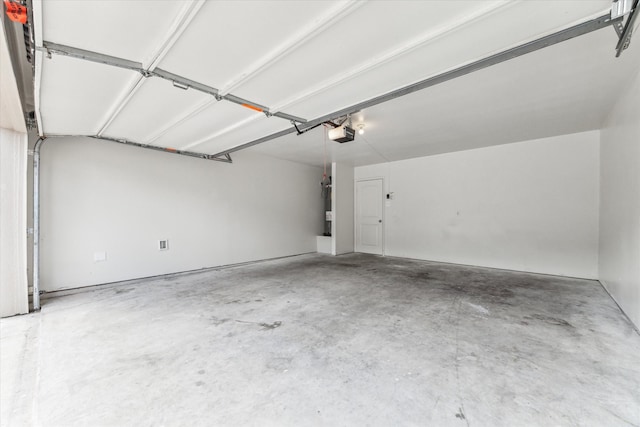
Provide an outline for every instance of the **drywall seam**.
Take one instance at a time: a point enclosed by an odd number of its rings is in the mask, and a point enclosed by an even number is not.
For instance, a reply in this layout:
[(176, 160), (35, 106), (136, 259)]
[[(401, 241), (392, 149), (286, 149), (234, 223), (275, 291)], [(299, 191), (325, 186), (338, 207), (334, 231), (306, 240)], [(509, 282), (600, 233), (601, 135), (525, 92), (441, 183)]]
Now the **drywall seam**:
[(635, 331), (639, 336), (640, 334), (640, 330), (636, 324), (634, 323), (612, 294), (609, 290), (607, 286), (605, 281), (601, 280), (598, 280), (598, 281), (604, 290), (608, 295), (614, 302), (620, 311)]

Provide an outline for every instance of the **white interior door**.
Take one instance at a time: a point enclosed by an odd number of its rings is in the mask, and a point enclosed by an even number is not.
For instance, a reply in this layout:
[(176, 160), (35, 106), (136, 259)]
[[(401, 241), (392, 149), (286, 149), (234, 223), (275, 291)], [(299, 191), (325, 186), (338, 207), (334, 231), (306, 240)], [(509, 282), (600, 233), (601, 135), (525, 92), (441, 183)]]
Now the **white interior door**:
[(381, 178), (372, 180), (358, 181), (356, 187), (356, 252), (368, 253), (382, 255), (383, 251), (383, 182)]

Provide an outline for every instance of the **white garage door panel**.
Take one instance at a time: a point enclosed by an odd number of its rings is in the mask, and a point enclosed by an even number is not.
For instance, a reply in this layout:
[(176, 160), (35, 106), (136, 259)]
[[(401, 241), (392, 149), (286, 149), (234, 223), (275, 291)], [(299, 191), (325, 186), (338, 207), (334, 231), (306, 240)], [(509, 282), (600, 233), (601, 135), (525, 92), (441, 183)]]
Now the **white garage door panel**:
[[(36, 38), (127, 59), (147, 66), (154, 55), (163, 53), (158, 66), (168, 71), (268, 107), (271, 112), (280, 111), (311, 120), (518, 45), (605, 13), (611, 6), (610, 0), (563, 1), (349, 1), (220, 1), (202, 2), (169, 0), (121, 1), (35, 0), (34, 19)], [(131, 96), (132, 85), (141, 79), (139, 73), (62, 56), (55, 54), (36, 67), (37, 104), (45, 134), (103, 135), (164, 147), (211, 153), (221, 152), (291, 127), (289, 121), (267, 116), (226, 101), (217, 102), (208, 95), (193, 90), (181, 91), (156, 76), (143, 80)], [(375, 138), (375, 123), (367, 124), (367, 137)], [(554, 103), (570, 109), (569, 103), (557, 98)], [(615, 43), (613, 31), (608, 30), (612, 48)]]
[[(311, 1), (255, 1), (251, 2), (235, 1), (212, 1), (205, 4), (166, 57), (160, 63), (161, 68), (217, 88), (223, 90), (227, 84), (239, 77), (254, 63), (270, 52), (276, 49), (290, 37), (312, 23), (323, 11), (334, 6), (337, 2)], [(261, 102), (253, 97), (248, 97), (256, 102)]]
[[(236, 90), (238, 96), (253, 97), (268, 105), (279, 103), (289, 96), (302, 92), (309, 88), (334, 76), (339, 75), (377, 58), (382, 53), (393, 50), (427, 31), (480, 9), (487, 8), (487, 3), (474, 1), (456, 2), (453, 8), (451, 2), (439, 1), (404, 1), (400, 2), (368, 2), (348, 16), (335, 18), (332, 26), (318, 35)], [(504, 2), (493, 2), (489, 4), (499, 4)]]
[(45, 57), (42, 62), (43, 66), (41, 89), (41, 102), (40, 106), (44, 131), (49, 134), (64, 134), (95, 135), (107, 119), (107, 109), (111, 106), (122, 96), (125, 89), (138, 79), (139, 74), (132, 71), (57, 55), (52, 55), (51, 60)]
[[(587, 2), (560, 1), (556, 2), (525, 2), (503, 7), (493, 13), (469, 23), (441, 37), (432, 38), (424, 37), (425, 42), (401, 55), (361, 73), (350, 74), (348, 66), (343, 69), (345, 78), (341, 81), (331, 78), (314, 82), (305, 91), (299, 92), (277, 105), (292, 114), (308, 118), (315, 118), (427, 78), (507, 49), (569, 26), (582, 17), (603, 13), (603, 1)], [(292, 87), (288, 81), (266, 85), (267, 73), (275, 72), (273, 68), (259, 78), (251, 82), (255, 85), (262, 82), (272, 94), (284, 93)], [(314, 95), (291, 104), (289, 103), (305, 92)], [(330, 61), (326, 61), (324, 68), (330, 67)], [(487, 28), (496, 28), (489, 32)]]
[(215, 154), (234, 147), (254, 140), (266, 135), (280, 131), (291, 127), (291, 124), (285, 120), (275, 117), (267, 118), (263, 113), (255, 113), (256, 119), (244, 124), (229, 132), (219, 136), (195, 147), (193, 147), (195, 151), (211, 154)]
[(123, 0), (95, 1), (61, 0), (42, 0), (43, 32), (44, 40), (139, 62), (146, 60), (148, 55), (158, 48), (169, 28), (187, 2), (178, 2), (158, 0), (133, 1)]
[(250, 117), (256, 114), (255, 112), (232, 103), (224, 101), (217, 102), (212, 100), (212, 103), (192, 116), (172, 128), (151, 143), (154, 145), (179, 149), (190, 149), (192, 144), (199, 141), (205, 140), (234, 124)]
[(147, 142), (153, 136), (167, 123), (184, 114), (189, 110), (213, 98), (209, 95), (191, 89), (187, 90), (178, 89), (169, 81), (157, 78), (146, 79), (140, 88), (103, 133), (109, 136), (118, 137), (126, 135), (128, 139), (138, 142)]

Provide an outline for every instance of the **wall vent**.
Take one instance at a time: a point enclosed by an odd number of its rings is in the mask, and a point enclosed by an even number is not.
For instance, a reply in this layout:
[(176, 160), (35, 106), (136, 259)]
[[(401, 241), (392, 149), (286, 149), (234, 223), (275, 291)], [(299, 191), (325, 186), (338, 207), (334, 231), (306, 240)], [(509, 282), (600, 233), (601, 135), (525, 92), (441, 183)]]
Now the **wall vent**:
[(169, 248), (168, 245), (168, 240), (166, 239), (162, 240), (160, 240), (158, 241), (159, 245), (158, 246), (161, 251), (170, 249)]

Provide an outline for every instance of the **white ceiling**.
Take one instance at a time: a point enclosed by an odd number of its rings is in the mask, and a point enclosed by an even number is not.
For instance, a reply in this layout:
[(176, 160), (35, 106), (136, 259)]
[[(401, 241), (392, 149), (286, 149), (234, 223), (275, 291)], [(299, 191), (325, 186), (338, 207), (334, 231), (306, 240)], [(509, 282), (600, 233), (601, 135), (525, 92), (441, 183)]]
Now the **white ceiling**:
[[(608, 12), (610, 0), (574, 1), (261, 1), (252, 2), (232, 1), (38, 1), (34, 2), (36, 41), (41, 46), (42, 40), (136, 61), (151, 71), (156, 67), (268, 107), (271, 112), (281, 111), (310, 120)], [(367, 134), (346, 145), (330, 144), (330, 160), (367, 164), (598, 128), (627, 76), (639, 67), (639, 49), (628, 49), (621, 59), (614, 59), (615, 32), (605, 29), (363, 111)], [(36, 94), (41, 129), (45, 134), (100, 135), (142, 143), (214, 154), (291, 127), (287, 120), (271, 117), (200, 92), (175, 88), (170, 82), (112, 66), (56, 55), (49, 58), (39, 51), (36, 68)], [(312, 164), (322, 164), (323, 135), (320, 127), (301, 136), (292, 135), (251, 148), (265, 154)]]

